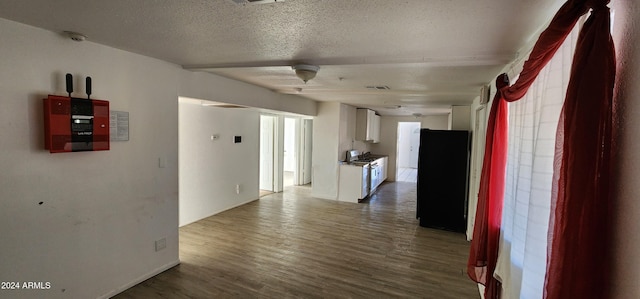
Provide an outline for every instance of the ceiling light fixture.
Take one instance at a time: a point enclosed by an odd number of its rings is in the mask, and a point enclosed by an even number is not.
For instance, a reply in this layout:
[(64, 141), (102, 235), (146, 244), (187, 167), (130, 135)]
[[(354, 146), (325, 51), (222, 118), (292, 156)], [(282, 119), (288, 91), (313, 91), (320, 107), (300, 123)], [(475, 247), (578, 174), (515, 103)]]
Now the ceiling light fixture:
[(319, 66), (303, 64), (298, 64), (300, 65), (296, 65), (292, 66), (292, 69), (295, 70), (296, 75), (305, 82), (305, 84), (316, 76), (317, 72), (320, 68)]

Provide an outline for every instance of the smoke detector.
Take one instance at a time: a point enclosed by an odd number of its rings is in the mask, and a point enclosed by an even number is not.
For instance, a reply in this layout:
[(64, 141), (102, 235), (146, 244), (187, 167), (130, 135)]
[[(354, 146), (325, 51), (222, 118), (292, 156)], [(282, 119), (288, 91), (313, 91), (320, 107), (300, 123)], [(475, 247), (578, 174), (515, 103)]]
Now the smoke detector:
[(71, 40), (78, 42), (81, 42), (86, 40), (87, 38), (86, 36), (80, 33), (69, 31), (64, 31), (64, 34), (68, 36)]

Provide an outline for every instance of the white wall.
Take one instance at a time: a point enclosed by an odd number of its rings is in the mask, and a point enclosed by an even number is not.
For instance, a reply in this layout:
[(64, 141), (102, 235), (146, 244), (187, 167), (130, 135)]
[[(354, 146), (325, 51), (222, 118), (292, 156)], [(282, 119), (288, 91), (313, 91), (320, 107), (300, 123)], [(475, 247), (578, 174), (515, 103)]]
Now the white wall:
[(389, 163), (387, 173), (389, 181), (394, 181), (396, 177), (397, 159), (397, 130), (399, 122), (421, 122), (421, 128), (427, 128), (435, 130), (444, 130), (448, 129), (449, 117), (448, 115), (438, 115), (434, 116), (423, 116), (418, 118), (409, 116), (405, 117), (381, 116), (380, 135), (380, 143), (374, 144), (371, 145), (371, 153), (389, 156), (388, 163)]
[(470, 115), (471, 111), (470, 106), (451, 106), (450, 125), (450, 130), (469, 130), (470, 126)]
[[(42, 291), (14, 290), (9, 297), (17, 298), (94, 298), (103, 296), (177, 263), (178, 258), (178, 147), (177, 80), (181, 70), (172, 64), (87, 42), (76, 43), (51, 32), (0, 19), (0, 89), (2, 93), (0, 116), (0, 237), (0, 281), (42, 281), (51, 283), (51, 289)], [(111, 151), (52, 154), (44, 150), (42, 99), (49, 94), (65, 95), (64, 75), (71, 72), (79, 82), (89, 75), (93, 78), (93, 98), (109, 100), (111, 109), (130, 112), (130, 141), (111, 143)], [(154, 252), (154, 240), (166, 238), (167, 248), (159, 252)], [(84, 85), (77, 85), (75, 96), (83, 97)], [(159, 158), (165, 160), (166, 168), (159, 168)], [(8, 296), (7, 291), (1, 290), (0, 296)]]
[[(0, 19), (0, 89), (2, 93), (0, 116), (0, 207), (0, 281), (42, 281), (51, 283), (51, 289), (44, 291), (16, 291), (10, 296), (28, 298), (85, 298), (108, 297), (178, 263), (178, 96), (182, 95), (309, 115), (316, 113), (316, 101), (274, 93), (264, 89), (210, 74), (189, 72), (176, 65), (89, 42), (76, 43), (56, 33)], [(111, 143), (111, 151), (50, 154), (44, 150), (43, 137), (42, 99), (49, 94), (65, 95), (64, 76), (66, 72), (74, 74), (77, 83), (90, 75), (93, 79), (93, 98), (110, 100), (111, 109), (130, 112), (130, 141)], [(154, 241), (166, 237), (167, 248), (157, 253), (154, 249)], [(76, 86), (75, 96), (83, 97), (84, 85)], [(160, 169), (159, 160), (164, 161), (165, 167)]]
[[(254, 200), (258, 199), (259, 181), (260, 116), (259, 112), (252, 109), (228, 109), (202, 106), (199, 101), (180, 98), (179, 109), (179, 187), (180, 191), (179, 202), (179, 225), (182, 226)], [(242, 136), (242, 143), (233, 143), (233, 136)], [(221, 136), (218, 140), (210, 140), (213, 134)], [(236, 194), (236, 185), (240, 185), (240, 193)]]
[(640, 94), (640, 51), (638, 47), (640, 43), (640, 2), (631, 0), (614, 0), (611, 5), (615, 12), (613, 36), (617, 51), (618, 69), (618, 84), (616, 88), (616, 96), (619, 102), (619, 134), (618, 145), (620, 149), (618, 155), (618, 161), (614, 167), (616, 174), (614, 181), (616, 207), (614, 211), (614, 218), (616, 222), (615, 241), (613, 245), (614, 255), (612, 259), (614, 266), (612, 278), (613, 282), (613, 294), (609, 298), (640, 298), (640, 241), (640, 190), (638, 179), (640, 175), (640, 140), (638, 133), (640, 129), (640, 108), (639, 104)]
[(320, 198), (333, 200), (337, 199), (338, 191), (338, 161), (345, 158), (339, 157), (339, 136), (341, 117), (340, 119), (341, 104), (336, 102), (318, 102), (317, 115), (314, 120), (313, 129), (312, 175), (312, 196)]

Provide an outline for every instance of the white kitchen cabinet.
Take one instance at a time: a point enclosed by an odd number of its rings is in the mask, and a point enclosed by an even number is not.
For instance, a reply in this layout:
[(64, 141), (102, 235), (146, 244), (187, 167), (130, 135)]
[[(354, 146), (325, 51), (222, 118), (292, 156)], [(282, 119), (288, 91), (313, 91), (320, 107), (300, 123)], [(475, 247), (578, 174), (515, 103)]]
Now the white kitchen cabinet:
[(387, 167), (388, 157), (382, 157), (377, 159), (370, 164), (371, 178), (371, 192), (374, 192), (380, 184), (382, 184), (387, 178)]
[(338, 200), (357, 203), (364, 199), (376, 190), (378, 186), (382, 184), (387, 179), (388, 157), (384, 157), (376, 156), (375, 160), (369, 163), (357, 164), (341, 164), (339, 168), (339, 173)]
[(372, 142), (375, 143), (379, 143), (380, 141), (380, 123), (381, 119), (380, 115), (374, 114), (372, 120), (373, 120), (372, 125), (372, 129), (371, 127), (372, 133)]
[(339, 170), (339, 181), (338, 200), (341, 201), (352, 202), (356, 203), (365, 198), (369, 194), (370, 172), (369, 164), (362, 165), (342, 164)]
[(388, 168), (388, 157), (383, 157), (379, 159), (378, 160), (380, 165), (381, 179), (381, 183), (387, 180), (388, 176), (387, 172)]
[(376, 143), (379, 142), (380, 136), (380, 116), (376, 114), (376, 112), (370, 109), (358, 108), (356, 115), (356, 140)]

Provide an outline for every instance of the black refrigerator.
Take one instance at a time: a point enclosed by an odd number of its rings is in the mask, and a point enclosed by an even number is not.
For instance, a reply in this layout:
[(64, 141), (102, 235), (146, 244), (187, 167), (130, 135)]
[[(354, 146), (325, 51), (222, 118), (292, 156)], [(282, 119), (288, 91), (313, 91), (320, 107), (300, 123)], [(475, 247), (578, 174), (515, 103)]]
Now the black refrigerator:
[(470, 146), (469, 139), (469, 131), (452, 131), (421, 129), (418, 165), (417, 192), (417, 216), (420, 226), (459, 232), (466, 232), (466, 227)]

